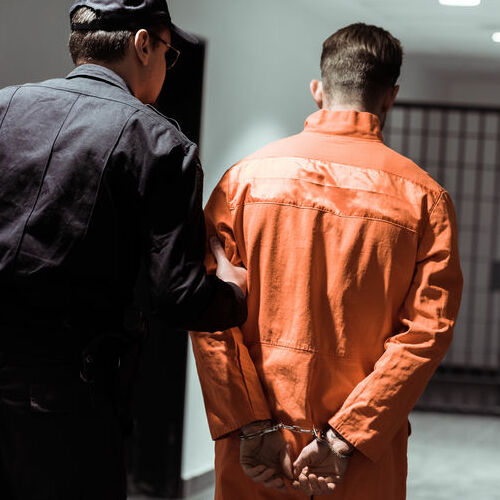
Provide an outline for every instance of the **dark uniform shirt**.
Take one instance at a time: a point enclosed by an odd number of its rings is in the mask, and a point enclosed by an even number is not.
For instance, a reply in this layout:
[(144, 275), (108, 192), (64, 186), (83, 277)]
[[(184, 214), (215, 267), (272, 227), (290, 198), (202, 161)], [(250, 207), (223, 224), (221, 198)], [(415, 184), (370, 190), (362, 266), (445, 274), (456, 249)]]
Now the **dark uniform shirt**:
[(67, 78), (6, 88), (0, 91), (0, 324), (24, 322), (115, 323), (121, 321), (125, 310), (132, 303), (134, 287), (142, 257), (148, 273), (153, 309), (164, 317), (170, 326), (187, 329), (220, 330), (244, 322), (246, 315), (245, 299), (239, 288), (206, 274), (203, 262), (205, 251), (205, 229), (201, 202), (202, 174), (196, 147), (179, 130), (175, 123), (136, 99), (120, 76), (105, 67), (89, 64), (76, 68)]

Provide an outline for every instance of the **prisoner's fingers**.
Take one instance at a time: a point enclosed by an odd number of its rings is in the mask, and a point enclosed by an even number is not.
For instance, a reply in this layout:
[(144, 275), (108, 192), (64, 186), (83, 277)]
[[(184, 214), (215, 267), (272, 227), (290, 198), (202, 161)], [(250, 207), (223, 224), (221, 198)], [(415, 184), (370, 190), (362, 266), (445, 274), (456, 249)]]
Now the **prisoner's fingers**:
[(306, 495), (321, 494), (330, 494), (334, 492), (337, 486), (336, 485), (341, 481), (341, 477), (336, 475), (328, 476), (317, 476), (314, 474), (310, 474), (307, 467), (305, 467), (296, 480), (291, 483), (292, 488), (303, 491)]
[(286, 477), (291, 480), (293, 478), (292, 465), (290, 453), (290, 446), (288, 443), (285, 448), (282, 450), (280, 458), (282, 469)]
[(309, 484), (314, 494), (318, 495), (321, 494), (328, 494), (332, 492), (335, 488), (335, 484), (329, 483), (327, 481), (324, 477), (319, 477), (314, 474), (309, 474), (308, 476)]
[(293, 464), (293, 468), (295, 477), (299, 476), (299, 475), (304, 469), (311, 464), (312, 460), (311, 443), (305, 447), (301, 452)]
[(327, 483), (328, 494), (330, 494), (334, 492), (337, 487), (337, 484), (333, 482), (331, 483)]
[(323, 493), (321, 494), (327, 495), (331, 494), (336, 491), (337, 485), (336, 483), (325, 483)]
[(326, 483), (331, 491), (335, 490), (336, 485), (340, 483), (342, 481), (342, 477), (340, 476), (335, 475), (333, 476), (327, 476), (325, 477), (321, 476), (317, 479), (322, 482)]
[(262, 471), (258, 473), (254, 473), (253, 475), (248, 474), (254, 482), (262, 482), (264, 483), (270, 481), (277, 473), (276, 469), (265, 467)]
[(264, 482), (264, 486), (265, 486), (269, 488), (273, 488), (278, 490), (282, 492), (286, 492), (287, 491), (285, 485), (285, 484), (282, 478), (278, 476), (276, 476), (267, 481)]
[(262, 473), (267, 468), (265, 465), (251, 466), (243, 464), (241, 464), (243, 470), (245, 474), (246, 475), (253, 479), (255, 477)]
[(314, 493), (312, 488), (309, 482), (309, 480), (307, 475), (303, 473), (301, 473), (298, 478), (298, 480), (300, 484), (300, 488), (305, 494), (309, 495), (313, 495)]

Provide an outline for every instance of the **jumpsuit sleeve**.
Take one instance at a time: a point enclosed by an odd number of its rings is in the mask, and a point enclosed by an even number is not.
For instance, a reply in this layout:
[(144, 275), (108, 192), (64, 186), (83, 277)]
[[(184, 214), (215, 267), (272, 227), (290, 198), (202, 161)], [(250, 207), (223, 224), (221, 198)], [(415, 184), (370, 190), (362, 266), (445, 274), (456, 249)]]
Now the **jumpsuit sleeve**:
[(145, 253), (149, 277), (153, 311), (172, 326), (180, 329), (216, 331), (241, 324), (246, 320), (247, 311), (245, 295), (237, 285), (224, 282), (214, 275), (207, 275), (203, 262), (205, 255), (205, 225), (202, 206), (202, 195), (203, 173), (198, 157), (197, 146), (180, 144), (173, 147), (165, 158), (160, 157), (151, 167), (143, 187), (145, 240)]
[[(272, 418), (262, 386), (254, 365), (244, 341), (243, 331), (239, 328), (233, 328), (216, 334), (204, 333), (191, 333), (191, 338), (212, 438), (216, 440), (254, 421)], [(243, 265), (233, 232), (233, 224), (231, 212), (228, 206), (226, 189), (227, 173), (214, 191), (205, 209), (208, 236), (216, 235), (223, 243), (228, 257), (234, 265)], [(215, 271), (215, 259), (208, 251), (205, 263), (209, 273)]]
[(416, 266), (412, 283), (400, 312), (400, 331), (386, 340), (384, 353), (376, 363), (372, 372), (355, 387), (340, 409), (329, 421), (330, 425), (370, 460), (375, 461), (382, 455), (394, 436), (407, 423), (407, 416), (424, 390), (426, 385), (449, 347), (460, 303), (463, 280), (460, 268), (455, 215), (452, 203), (447, 193), (443, 191), (431, 210), (419, 241)]

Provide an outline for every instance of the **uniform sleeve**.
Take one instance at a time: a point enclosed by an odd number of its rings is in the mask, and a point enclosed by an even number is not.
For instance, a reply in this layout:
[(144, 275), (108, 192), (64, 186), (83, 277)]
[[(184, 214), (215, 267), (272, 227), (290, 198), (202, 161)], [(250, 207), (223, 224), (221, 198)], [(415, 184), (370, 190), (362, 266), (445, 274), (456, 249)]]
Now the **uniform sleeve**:
[[(214, 440), (222, 437), (254, 421), (272, 418), (259, 378), (244, 341), (243, 334), (240, 328), (233, 328), (216, 334), (204, 333), (190, 333), (199, 376), (202, 388), (210, 431)], [(231, 213), (228, 207), (226, 190), (227, 173), (214, 191), (205, 209), (208, 236), (215, 235), (224, 243), (226, 254), (234, 265), (243, 265), (233, 231), (233, 225)], [(205, 261), (209, 272), (215, 272), (214, 257), (208, 253)]]
[(202, 193), (203, 173), (198, 158), (196, 146), (179, 144), (169, 150), (168, 155), (156, 158), (147, 175), (142, 187), (144, 203), (145, 251), (154, 312), (162, 317), (170, 325), (181, 329), (214, 331), (241, 324), (246, 320), (247, 310), (245, 296), (238, 286), (222, 281), (214, 275), (207, 275), (203, 262), (205, 254), (205, 225), (202, 207)]
[(400, 313), (401, 331), (386, 340), (384, 353), (375, 365), (373, 370), (363, 381), (358, 384), (346, 400), (340, 410), (329, 422), (331, 426), (371, 460), (376, 461), (385, 450), (394, 436), (407, 423), (407, 416), (424, 390), (427, 383), (445, 354), (452, 339), (452, 333), (460, 303), (462, 287), (462, 277), (459, 260), (455, 215), (452, 203), (447, 193), (443, 191), (432, 209), (419, 243), (416, 266), (412, 283)]

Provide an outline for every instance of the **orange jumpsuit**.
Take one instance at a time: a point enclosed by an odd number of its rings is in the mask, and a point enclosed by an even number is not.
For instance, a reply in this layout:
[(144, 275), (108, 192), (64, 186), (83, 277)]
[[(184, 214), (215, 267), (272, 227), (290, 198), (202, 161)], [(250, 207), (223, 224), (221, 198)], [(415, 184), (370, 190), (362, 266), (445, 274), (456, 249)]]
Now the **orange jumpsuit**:
[[(232, 262), (248, 268), (248, 319), (241, 329), (191, 335), (212, 436), (216, 441), (216, 500), (303, 499), (308, 497), (295, 491), (286, 495), (256, 484), (244, 475), (238, 461), (239, 439), (236, 430), (254, 420), (269, 419), (306, 428), (331, 426), (356, 447), (343, 483), (333, 495), (316, 497), (334, 500), (404, 500), (406, 487), (408, 422), (407, 417), (448, 348), (459, 306), (462, 286), (454, 210), (449, 195), (427, 173), (383, 144), (379, 119), (370, 113), (320, 110), (308, 118), (303, 133), (273, 143), (235, 165), (221, 179), (206, 207), (208, 233), (219, 235)], [(294, 459), (312, 436), (287, 433)], [(208, 268), (214, 270), (214, 263), (209, 259)]]

